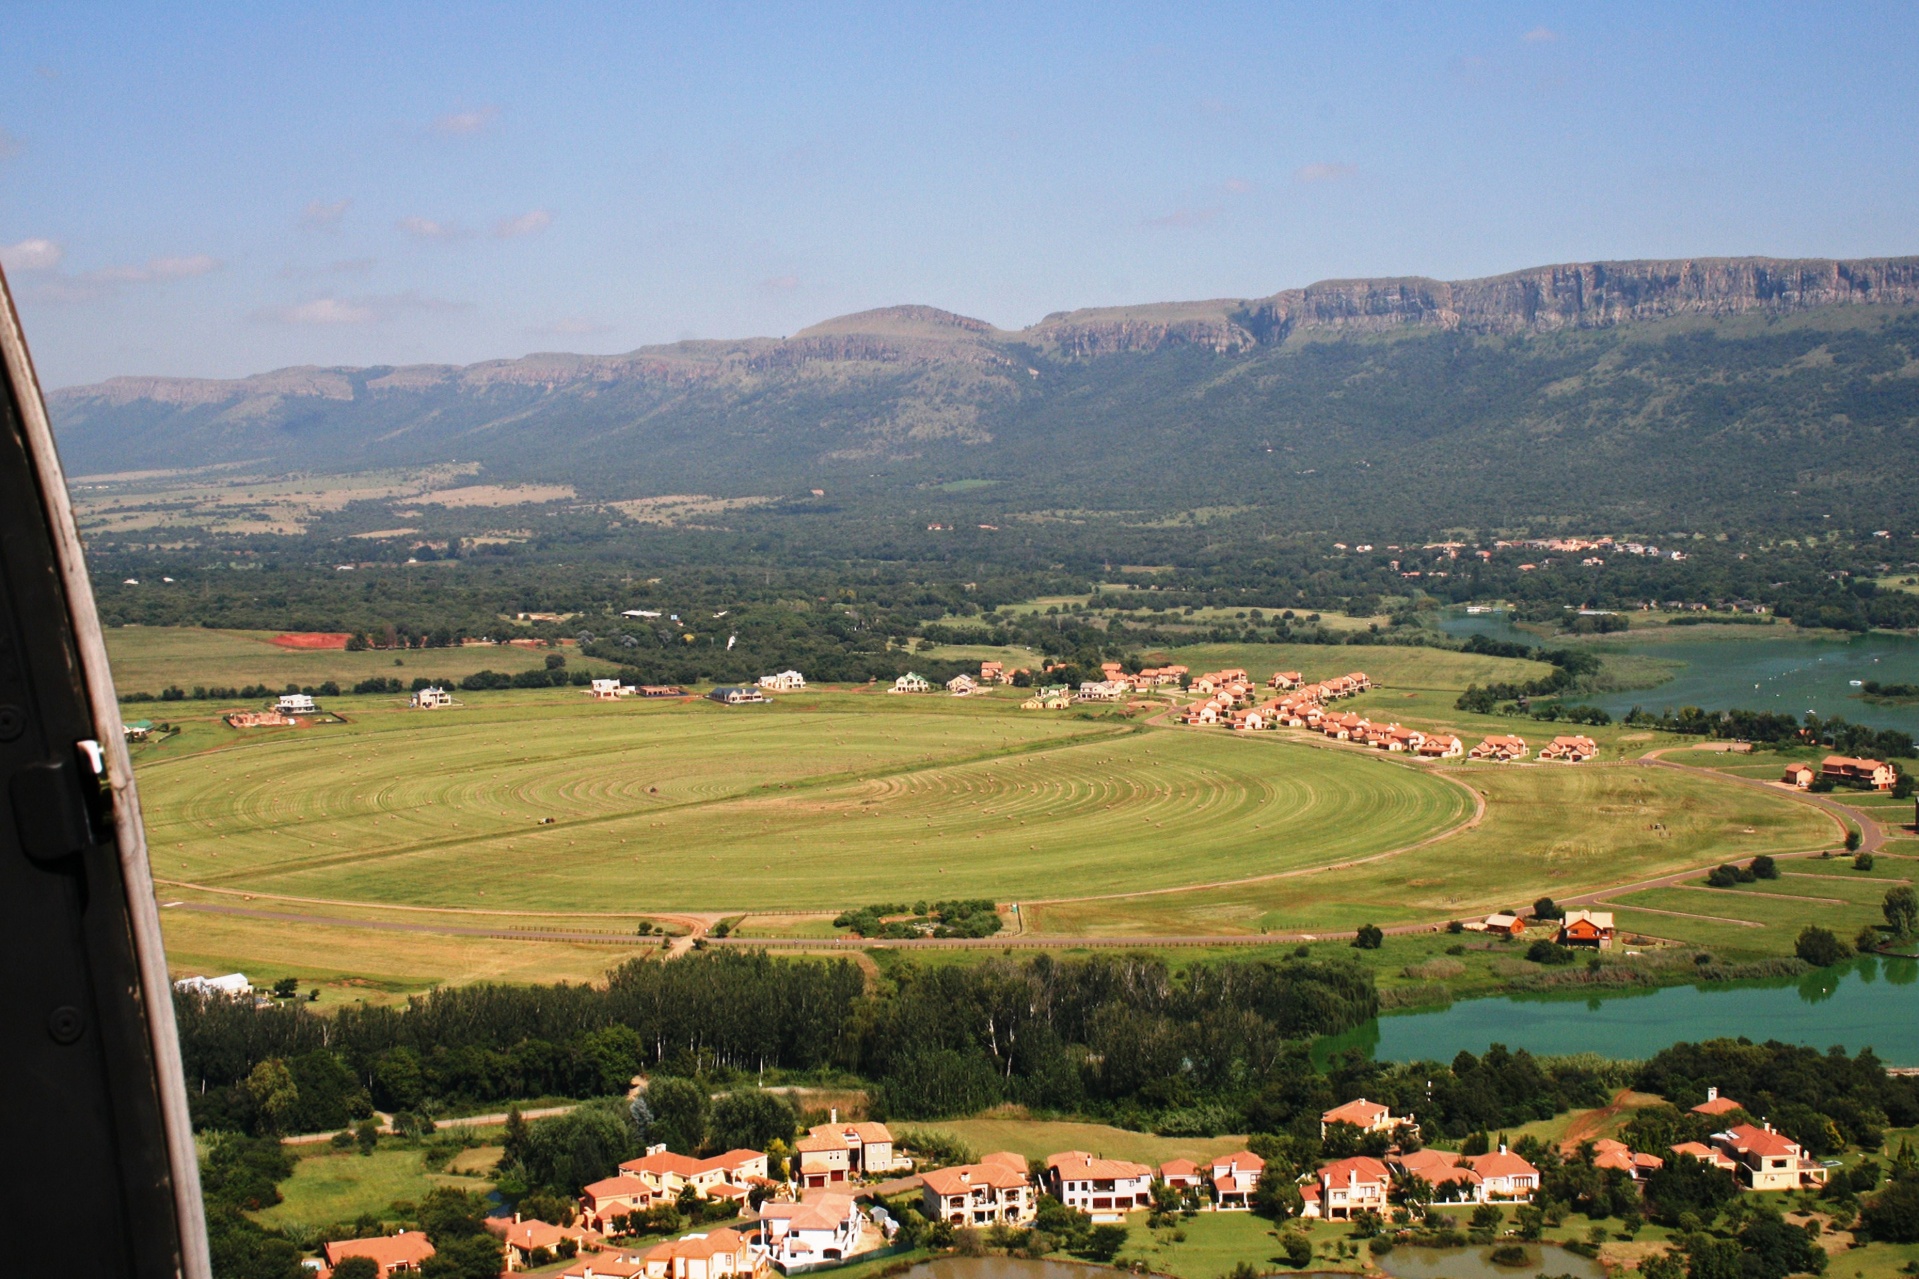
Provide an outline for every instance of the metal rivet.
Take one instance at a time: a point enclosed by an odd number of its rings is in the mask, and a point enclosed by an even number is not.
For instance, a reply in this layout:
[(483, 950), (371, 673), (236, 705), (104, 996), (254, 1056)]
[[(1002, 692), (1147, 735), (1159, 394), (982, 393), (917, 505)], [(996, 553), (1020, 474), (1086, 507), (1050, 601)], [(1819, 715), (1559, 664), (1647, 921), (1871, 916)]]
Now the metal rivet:
[(72, 1005), (63, 1005), (56, 1008), (49, 1014), (47, 1024), (49, 1034), (54, 1041), (62, 1045), (69, 1045), (80, 1039), (85, 1027), (85, 1019), (80, 1010)]
[(0, 707), (0, 741), (11, 741), (20, 736), (26, 725), (25, 713), (16, 706), (4, 705)]

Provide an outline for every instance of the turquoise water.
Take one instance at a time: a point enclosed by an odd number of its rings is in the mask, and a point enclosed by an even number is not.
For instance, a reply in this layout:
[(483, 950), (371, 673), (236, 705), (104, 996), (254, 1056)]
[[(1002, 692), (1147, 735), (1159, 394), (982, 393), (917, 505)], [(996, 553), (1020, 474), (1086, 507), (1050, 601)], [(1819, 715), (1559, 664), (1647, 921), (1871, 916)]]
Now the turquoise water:
[(1462, 1050), (1480, 1055), (1494, 1042), (1544, 1055), (1595, 1052), (1613, 1058), (1642, 1059), (1675, 1042), (1744, 1036), (1754, 1041), (1778, 1040), (1822, 1049), (1838, 1044), (1853, 1052), (1869, 1046), (1889, 1065), (1919, 1065), (1919, 961), (1862, 957), (1845, 965), (1777, 981), (1674, 987), (1596, 997), (1516, 996), (1461, 1001), (1441, 1010), (1384, 1016), (1344, 1036), (1320, 1042), (1320, 1055), (1355, 1046), (1378, 1060), (1450, 1060)]
[[(1826, 639), (1810, 638), (1782, 623), (1773, 627), (1753, 627), (1754, 635), (1630, 642), (1630, 651), (1684, 664), (1672, 680), (1654, 688), (1593, 695), (1588, 701), (1619, 717), (1639, 705), (1652, 712), (1689, 705), (1718, 710), (1737, 708), (1800, 715), (1810, 711), (1876, 727), (1904, 730), (1919, 735), (1919, 705), (1876, 705), (1860, 699), (1849, 680), (1919, 683), (1919, 638), (1878, 634)], [(1457, 636), (1475, 634), (1527, 644), (1541, 644), (1540, 637), (1512, 626), (1505, 613), (1473, 615), (1450, 613), (1440, 623), (1442, 631)]]

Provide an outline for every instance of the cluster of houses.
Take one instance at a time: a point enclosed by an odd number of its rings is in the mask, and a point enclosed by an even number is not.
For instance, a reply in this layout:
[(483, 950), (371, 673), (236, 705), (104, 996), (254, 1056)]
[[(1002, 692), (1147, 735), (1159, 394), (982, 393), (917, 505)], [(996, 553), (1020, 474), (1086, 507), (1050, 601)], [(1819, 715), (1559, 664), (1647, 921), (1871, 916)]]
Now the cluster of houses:
[[(1151, 1165), (1073, 1150), (1052, 1154), (1037, 1169), (1016, 1152), (994, 1152), (974, 1163), (930, 1170), (918, 1176), (864, 1185), (910, 1169), (884, 1123), (838, 1121), (837, 1113), (798, 1142), (790, 1181), (770, 1180), (766, 1154), (743, 1149), (700, 1160), (658, 1147), (621, 1165), (616, 1175), (582, 1188), (578, 1222), (567, 1226), (503, 1216), (488, 1223), (504, 1242), (508, 1272), (575, 1257), (560, 1279), (767, 1279), (773, 1270), (790, 1275), (838, 1265), (881, 1248), (897, 1227), (883, 1206), (861, 1209), (859, 1197), (919, 1192), (926, 1218), (962, 1228), (1030, 1225), (1045, 1194), (1103, 1224), (1152, 1206), (1159, 1185), (1220, 1211), (1250, 1211), (1266, 1162), (1250, 1151)], [(1337, 1221), (1390, 1210), (1395, 1189), (1418, 1177), (1440, 1202), (1481, 1204), (1530, 1200), (1541, 1187), (1541, 1170), (1507, 1147), (1475, 1155), (1389, 1144), (1383, 1156), (1357, 1155), (1325, 1162), (1298, 1186), (1304, 1218)], [(1798, 1144), (1766, 1125), (1741, 1123), (1671, 1150), (1723, 1169), (1757, 1192), (1822, 1186), (1828, 1171)], [(608, 1236), (625, 1232), (626, 1219), (659, 1203), (675, 1203), (688, 1189), (700, 1198), (735, 1206), (742, 1221), (642, 1247), (622, 1247)], [(349, 1257), (371, 1257), (383, 1278), (418, 1271), (435, 1249), (420, 1231), (329, 1243), (317, 1279)], [(1337, 1123), (1397, 1140), (1418, 1131), (1411, 1115), (1394, 1115), (1387, 1105), (1360, 1098), (1323, 1113), (1321, 1136)], [(1665, 1160), (1609, 1138), (1593, 1142), (1594, 1163), (1640, 1181), (1664, 1166)], [(1711, 1089), (1695, 1114), (1744, 1116), (1743, 1106)]]
[(1837, 785), (1891, 792), (1898, 780), (1898, 771), (1894, 765), (1876, 759), (1834, 755), (1825, 756), (1819, 769), (1815, 771), (1810, 764), (1796, 763), (1788, 765), (1784, 773), (1783, 782), (1800, 790), (1809, 790), (1816, 778), (1823, 778)]
[(652, 697), (684, 696), (684, 689), (675, 685), (630, 685), (617, 678), (597, 678), (592, 678), (584, 693), (594, 700), (613, 701), (635, 696)]

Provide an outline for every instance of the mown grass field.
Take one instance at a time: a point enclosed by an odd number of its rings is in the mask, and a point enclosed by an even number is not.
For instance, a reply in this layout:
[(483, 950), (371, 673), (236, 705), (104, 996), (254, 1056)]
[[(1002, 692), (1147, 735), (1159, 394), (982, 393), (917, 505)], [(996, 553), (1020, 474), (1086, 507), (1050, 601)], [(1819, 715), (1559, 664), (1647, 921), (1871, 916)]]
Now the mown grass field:
[(1029, 1159), (1043, 1159), (1053, 1153), (1080, 1149), (1099, 1157), (1130, 1160), (1155, 1166), (1170, 1159), (1187, 1158), (1197, 1162), (1243, 1149), (1245, 1137), (1232, 1136), (1180, 1138), (1159, 1136), (1093, 1123), (1033, 1119), (1018, 1112), (991, 1112), (966, 1119), (897, 1124), (896, 1128), (946, 1133), (966, 1143), (977, 1156), (1008, 1149)]
[(590, 703), (573, 693), (547, 692), (492, 699), (455, 713), (362, 712), (349, 723), (150, 757), (140, 777), (159, 878), (304, 897), (500, 909), (834, 909), (874, 900), (981, 896), (1013, 901), (1075, 883), (1120, 892), (1281, 872), (1392, 849), (1447, 829), (1470, 813), (1470, 798), (1456, 785), (1369, 755), (1321, 750), (1266, 737), (1135, 730), (1120, 720), (1038, 716), (999, 704), (819, 692), (760, 707)]
[(1447, 770), (1483, 794), (1487, 813), (1478, 826), (1389, 860), (1296, 878), (1124, 901), (1083, 901), (1033, 907), (1028, 926), (1059, 933), (1109, 932), (1140, 935), (1307, 930), (1348, 933), (1358, 925), (1477, 915), (1496, 909), (1658, 876), (1707, 862), (1817, 847), (1837, 834), (1828, 818), (1791, 798), (1724, 784), (1695, 774), (1640, 766), (1486, 765)]
[[(484, 669), (512, 673), (544, 666), (546, 651), (499, 645), (393, 652), (389, 651), (299, 650), (279, 647), (269, 642), (279, 632), (150, 627), (119, 627), (106, 630), (105, 637), (116, 690), (123, 695), (139, 691), (157, 695), (169, 686), (240, 687), (257, 683), (278, 689), (289, 683), (315, 686), (330, 680), (345, 687), (373, 677), (398, 678), (409, 686), (414, 678), (457, 679)], [(152, 709), (179, 714), (183, 703), (168, 703)], [(570, 662), (580, 662), (577, 653), (567, 653)], [(604, 665), (587, 660), (582, 668)]]

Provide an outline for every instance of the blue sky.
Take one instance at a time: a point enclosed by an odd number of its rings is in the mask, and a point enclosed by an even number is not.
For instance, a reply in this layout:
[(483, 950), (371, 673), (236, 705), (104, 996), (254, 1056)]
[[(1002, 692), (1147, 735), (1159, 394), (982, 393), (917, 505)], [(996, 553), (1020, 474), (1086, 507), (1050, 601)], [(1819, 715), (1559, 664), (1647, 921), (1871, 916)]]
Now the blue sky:
[(466, 362), (543, 350), (617, 351), (680, 338), (786, 334), (831, 315), (898, 302), (927, 302), (1015, 328), (1075, 306), (1267, 293), (1324, 278), (1402, 274), (1465, 278), (1554, 261), (1703, 255), (1872, 256), (1919, 252), (1918, 5), (977, 5), (8, 5), (0, 50), (0, 244), (45, 382), (56, 387), (127, 373), (233, 376), (291, 364)]

